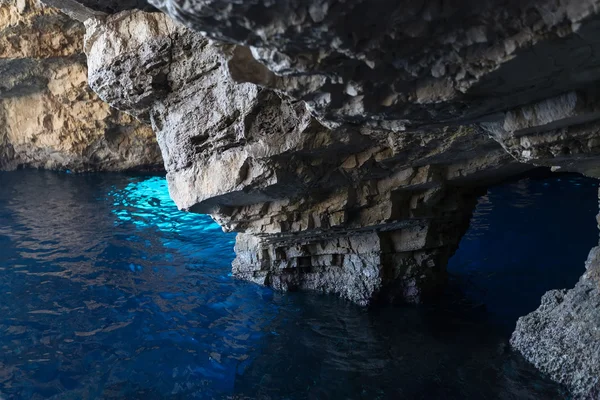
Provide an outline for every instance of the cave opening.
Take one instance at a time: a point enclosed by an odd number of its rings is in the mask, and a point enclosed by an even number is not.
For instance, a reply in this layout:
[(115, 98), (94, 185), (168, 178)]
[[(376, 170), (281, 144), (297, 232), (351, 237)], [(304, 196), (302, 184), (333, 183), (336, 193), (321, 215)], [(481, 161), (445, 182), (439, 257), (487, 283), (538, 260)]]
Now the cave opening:
[[(427, 399), (501, 398), (538, 399), (567, 397), (562, 387), (541, 374), (520, 355), (508, 349), (509, 334), (486, 320), (494, 312), (493, 303), (483, 298), (489, 312), (469, 314), (466, 308), (410, 307), (387, 304), (368, 309), (331, 295), (318, 295), (304, 292), (284, 293), (237, 280), (230, 275), (234, 235), (225, 233), (209, 217), (180, 212), (169, 198), (165, 177), (87, 174), (56, 174), (21, 171), (0, 175), (4, 190), (0, 194), (0, 241), (0, 278), (6, 295), (0, 309), (5, 317), (0, 326), (7, 349), (3, 363), (18, 372), (8, 378), (11, 388), (3, 393), (29, 399), (42, 392), (46, 397), (78, 392), (87, 381), (107, 393), (115, 393), (115, 398), (138, 398), (141, 393), (156, 393), (161, 399), (171, 396), (175, 384), (203, 397), (278, 398), (280, 393), (289, 393), (288, 399), (353, 397), (358, 392), (365, 398), (381, 398), (384, 392), (396, 398)], [(501, 232), (517, 230), (526, 220), (513, 216), (517, 203), (506, 192), (533, 199), (525, 206), (543, 209), (559, 204), (556, 214), (568, 214), (566, 207), (573, 208), (569, 230), (581, 229), (581, 239), (597, 238), (594, 223), (596, 182), (574, 175), (553, 175), (549, 181), (528, 176), (526, 180), (490, 188), (487, 201), (481, 199), (472, 225), (455, 257), (470, 255), (474, 267), (487, 261), (466, 245), (483, 206), (488, 203), (488, 216), (504, 210), (487, 224)], [(583, 258), (567, 263), (576, 281), (583, 267)], [(22, 363), (22, 355), (52, 353), (51, 358)], [(491, 251), (484, 236), (475, 236), (481, 251)], [(91, 356), (99, 369), (88, 375), (85, 368)], [(584, 243), (575, 257), (583, 257), (592, 245)], [(34, 378), (24, 383), (19, 379), (27, 371), (34, 371)], [(548, 230), (536, 220), (531, 220), (532, 230)], [(561, 281), (541, 287), (541, 291), (568, 284)], [(585, 203), (562, 202), (564, 196), (582, 199)], [(32, 251), (22, 251), (32, 241), (41, 243)], [(506, 291), (510, 280), (499, 281), (496, 286)], [(561, 239), (578, 240), (574, 235), (563, 232)], [(534, 309), (541, 295), (531, 294)], [(512, 291), (509, 297), (515, 302), (522, 301)], [(166, 379), (146, 379), (150, 376), (166, 376)], [(451, 262), (450, 273), (457, 275)]]
[(585, 270), (584, 263), (591, 248), (598, 244), (598, 230), (595, 216), (598, 212), (598, 181), (576, 173), (553, 173), (545, 169), (540, 169), (514, 180), (491, 187), (478, 200), (468, 230), (447, 265), (448, 279), (447, 293), (459, 303), (482, 313), (493, 322), (509, 332), (513, 331), (517, 319), (535, 310), (540, 304), (541, 297), (549, 290), (573, 288)]

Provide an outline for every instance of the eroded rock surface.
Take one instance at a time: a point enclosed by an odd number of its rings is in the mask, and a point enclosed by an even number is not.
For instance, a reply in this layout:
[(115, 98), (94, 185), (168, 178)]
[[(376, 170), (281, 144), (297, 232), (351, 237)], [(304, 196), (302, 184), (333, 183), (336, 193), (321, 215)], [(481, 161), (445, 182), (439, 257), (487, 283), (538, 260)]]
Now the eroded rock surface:
[(542, 299), (540, 308), (530, 314), (519, 319), (516, 329), (511, 339), (511, 345), (518, 350), (538, 368), (557, 381), (571, 388), (578, 397), (585, 397), (591, 400), (597, 399), (598, 392), (594, 390), (600, 387), (600, 247), (594, 247), (590, 253), (586, 265), (586, 272), (574, 288), (570, 290), (555, 290), (547, 292)]
[(364, 305), (381, 293), (416, 302), (443, 276), (445, 263), (456, 247), (468, 223), (477, 192), (477, 179), (498, 179), (527, 168), (518, 164), (476, 126), (403, 135), (346, 125), (330, 130), (313, 118), (303, 102), (290, 101), (252, 84), (236, 84), (230, 77), (228, 60), (246, 50), (232, 46), (211, 44), (204, 37), (176, 24), (162, 14), (128, 12), (87, 21), (86, 48), (90, 71), (90, 84), (106, 102), (152, 122), (164, 154), (171, 194), (180, 208), (209, 214), (226, 229), (245, 233), (238, 236), (234, 275), (281, 289), (312, 289), (336, 293)]
[(150, 0), (157, 6), (175, 18), (215, 39), (249, 46), (254, 56), (280, 77), (276, 79), (258, 80), (252, 75), (241, 75), (237, 78), (271, 87), (306, 101), (321, 121), (330, 126), (349, 121), (398, 130), (440, 124), (466, 123), (488, 115), (583, 86), (600, 78), (597, 68), (598, 41), (597, 0), (584, 0), (557, 2), (550, 0), (473, 0), (456, 2), (422, 1), (353, 0), (341, 2), (330, 0), (239, 1), (213, 0)]
[(13, 169), (21, 166), (51, 169), (68, 169), (77, 171), (92, 170), (156, 169), (161, 167), (162, 159), (152, 130), (129, 115), (113, 110), (88, 87), (86, 61), (83, 51), (84, 26), (56, 10), (41, 6), (34, 0), (9, 0), (0, 3), (0, 108), (0, 169)]
[(116, 13), (121, 11), (134, 9), (147, 10), (155, 9), (145, 0), (44, 0), (43, 2), (48, 5), (62, 10), (74, 19), (83, 22), (89, 18), (99, 16)]

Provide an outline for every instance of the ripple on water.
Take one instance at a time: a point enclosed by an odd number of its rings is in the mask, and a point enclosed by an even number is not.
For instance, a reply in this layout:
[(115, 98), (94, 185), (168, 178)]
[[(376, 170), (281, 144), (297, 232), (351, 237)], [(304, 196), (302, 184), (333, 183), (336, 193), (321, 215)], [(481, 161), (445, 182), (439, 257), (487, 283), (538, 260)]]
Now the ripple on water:
[[(559, 388), (539, 376), (523, 360), (506, 350), (506, 334), (489, 321), (449, 306), (417, 309), (388, 306), (369, 311), (332, 297), (301, 294), (282, 294), (230, 278), (234, 235), (225, 233), (208, 217), (179, 212), (168, 196), (165, 178), (117, 175), (80, 175), (22, 171), (0, 174), (0, 285), (4, 295), (0, 307), (0, 396), (19, 399), (84, 399), (242, 398), (354, 398), (533, 399), (561, 397)], [(478, 207), (469, 239), (485, 236), (498, 222), (493, 218), (504, 195), (491, 191)], [(507, 189), (536, 208), (548, 195), (532, 195), (530, 183)]]

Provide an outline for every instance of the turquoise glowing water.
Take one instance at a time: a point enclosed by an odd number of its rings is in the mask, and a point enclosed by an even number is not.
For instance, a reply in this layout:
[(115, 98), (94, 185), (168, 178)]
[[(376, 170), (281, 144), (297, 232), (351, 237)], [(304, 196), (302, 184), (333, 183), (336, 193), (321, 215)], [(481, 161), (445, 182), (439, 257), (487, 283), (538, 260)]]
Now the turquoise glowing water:
[[(247, 398), (282, 399), (396, 398), (417, 399), (539, 399), (564, 397), (559, 388), (539, 375), (519, 357), (506, 349), (507, 333), (503, 326), (513, 324), (515, 313), (523, 314), (538, 306), (529, 301), (518, 310), (518, 299), (510, 298), (510, 312), (504, 312), (502, 298), (520, 296), (524, 284), (538, 278), (537, 290), (568, 281), (546, 279), (544, 272), (552, 260), (539, 254), (557, 245), (532, 243), (530, 232), (503, 246), (521, 246), (517, 253), (505, 251), (493, 257), (514, 257), (519, 274), (509, 268), (498, 271), (509, 276), (494, 282), (472, 271), (477, 266), (493, 269), (502, 264), (485, 258), (499, 234), (487, 241), (486, 219), (491, 226), (501, 223), (502, 232), (513, 222), (515, 233), (521, 218), (501, 204), (517, 190), (509, 185), (491, 190), (491, 205), (482, 201), (475, 222), (477, 241), (470, 236), (464, 241), (452, 267), (454, 286), (466, 291), (468, 301), (455, 301), (454, 293), (443, 306), (418, 308), (388, 307), (367, 310), (329, 296), (297, 293), (283, 294), (233, 279), (229, 275), (234, 235), (224, 233), (206, 216), (180, 213), (170, 201), (163, 178), (116, 175), (74, 175), (24, 171), (0, 174), (0, 288), (3, 294), (0, 304), (0, 397), (6, 399), (194, 399)], [(580, 274), (590, 243), (572, 244), (573, 230), (594, 223), (595, 203), (593, 182), (575, 179), (566, 189), (581, 185), (581, 199), (590, 198), (567, 220), (548, 219), (565, 226), (553, 231), (568, 243), (562, 268), (574, 268), (573, 276)], [(555, 216), (574, 206), (552, 179), (546, 193), (543, 185), (523, 195), (534, 209), (548, 203), (548, 212)], [(470, 304), (487, 303), (488, 312)], [(550, 228), (538, 226), (533, 233)]]

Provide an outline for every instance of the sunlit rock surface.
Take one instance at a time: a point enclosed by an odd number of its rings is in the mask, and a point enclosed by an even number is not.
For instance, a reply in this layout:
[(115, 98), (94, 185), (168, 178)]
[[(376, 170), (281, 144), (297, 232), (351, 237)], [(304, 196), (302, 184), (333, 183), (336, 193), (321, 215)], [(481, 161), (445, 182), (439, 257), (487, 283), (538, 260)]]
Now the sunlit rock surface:
[[(592, 0), (466, 1), (453, 4), (435, 1), (298, 1), (150, 0), (152, 4), (191, 29), (187, 29), (161, 14), (137, 11), (97, 10), (87, 16), (86, 51), (90, 65), (89, 82), (102, 99), (154, 126), (165, 160), (171, 194), (181, 209), (210, 214), (226, 229), (239, 232), (233, 271), (239, 277), (283, 289), (311, 289), (332, 292), (362, 304), (389, 297), (418, 303), (443, 277), (445, 264), (465, 229), (478, 190), (537, 165), (598, 176), (598, 109), (600, 1)], [(593, 391), (595, 370), (589, 360), (598, 360), (600, 340), (587, 322), (579, 326), (583, 334), (570, 337), (559, 365), (552, 347), (530, 347), (533, 352), (521, 351), (542, 370), (551, 372), (556, 365), (569, 373), (551, 375), (581, 395)], [(543, 307), (539, 314), (548, 326), (567, 328), (560, 318), (569, 318), (569, 307)], [(561, 337), (524, 321), (517, 332), (522, 337)], [(594, 296), (576, 296), (564, 304), (598, 312)], [(71, 13), (89, 1), (63, 1), (62, 8)], [(579, 356), (582, 345), (590, 354)], [(512, 344), (522, 350), (518, 338)]]
[(41, 6), (36, 1), (24, 0), (0, 2), (0, 169), (13, 169), (21, 166), (51, 169), (92, 170), (116, 170), (160, 168), (162, 164), (161, 156), (152, 130), (127, 114), (116, 111), (103, 102), (88, 88), (86, 61), (83, 52), (84, 26), (56, 10)]

